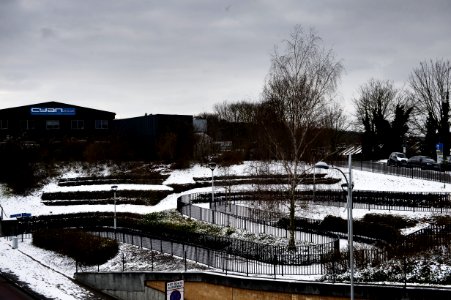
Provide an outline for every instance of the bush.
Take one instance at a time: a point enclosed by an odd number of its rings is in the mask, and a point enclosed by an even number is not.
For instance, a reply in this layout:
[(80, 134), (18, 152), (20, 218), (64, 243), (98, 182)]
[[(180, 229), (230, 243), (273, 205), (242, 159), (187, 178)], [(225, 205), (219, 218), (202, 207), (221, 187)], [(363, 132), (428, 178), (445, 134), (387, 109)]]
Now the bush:
[[(354, 235), (357, 235), (369, 237), (390, 242), (394, 241), (400, 237), (400, 233), (398, 229), (392, 226), (385, 224), (381, 224), (368, 222), (363, 220), (358, 220), (353, 222)], [(320, 229), (326, 231), (347, 233), (348, 228), (347, 225), (347, 221), (339, 217), (328, 215), (323, 220), (320, 225)]]
[(328, 215), (323, 220), (320, 224), (320, 229), (325, 231), (340, 232), (346, 233), (347, 231), (347, 221), (339, 217)]
[(33, 234), (33, 245), (48, 250), (54, 251), (72, 258), (82, 265), (90, 266), (103, 264), (118, 254), (119, 248), (118, 243), (114, 240), (95, 236), (79, 230), (71, 229), (48, 229), (38, 231)]
[(44, 181), (51, 169), (47, 166), (42, 164), (38, 164), (37, 158), (39, 147), (25, 145), (13, 142), (9, 142), (0, 144), (0, 182), (5, 183), (8, 189), (8, 191), (14, 194), (26, 195), (38, 188), (42, 181)]
[(414, 226), (418, 223), (416, 222), (418, 221), (405, 218), (405, 217), (386, 214), (366, 214), (362, 219), (363, 222), (382, 224), (393, 227), (397, 229), (400, 229)]

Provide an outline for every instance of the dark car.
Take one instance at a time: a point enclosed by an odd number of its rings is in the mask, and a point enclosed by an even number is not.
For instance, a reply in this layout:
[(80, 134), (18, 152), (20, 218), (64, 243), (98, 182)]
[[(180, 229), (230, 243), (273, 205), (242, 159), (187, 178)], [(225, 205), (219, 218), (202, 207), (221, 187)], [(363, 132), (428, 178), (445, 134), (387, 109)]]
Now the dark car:
[(390, 166), (405, 166), (408, 160), (405, 154), (400, 152), (392, 152), (389, 157), (387, 161), (387, 165)]
[(406, 166), (411, 167), (417, 167), (423, 169), (435, 170), (439, 170), (440, 168), (439, 164), (438, 164), (431, 158), (427, 156), (414, 156), (410, 158), (409, 158)]

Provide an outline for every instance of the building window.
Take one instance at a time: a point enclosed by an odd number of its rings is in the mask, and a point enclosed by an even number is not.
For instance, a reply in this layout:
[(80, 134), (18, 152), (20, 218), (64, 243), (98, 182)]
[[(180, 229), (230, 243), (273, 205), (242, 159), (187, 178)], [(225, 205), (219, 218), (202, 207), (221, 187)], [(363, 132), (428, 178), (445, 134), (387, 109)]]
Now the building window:
[(95, 128), (98, 129), (108, 129), (108, 120), (95, 120)]
[(21, 129), (24, 130), (34, 130), (35, 128), (35, 121), (33, 120), (22, 120), (20, 121)]
[(72, 129), (76, 129), (79, 130), (84, 129), (84, 120), (72, 120), (71, 123), (71, 127)]
[(0, 120), (0, 130), (3, 130), (8, 129), (8, 120)]
[(60, 129), (60, 124), (59, 120), (47, 120), (46, 123), (46, 129), (51, 130), (56, 129)]

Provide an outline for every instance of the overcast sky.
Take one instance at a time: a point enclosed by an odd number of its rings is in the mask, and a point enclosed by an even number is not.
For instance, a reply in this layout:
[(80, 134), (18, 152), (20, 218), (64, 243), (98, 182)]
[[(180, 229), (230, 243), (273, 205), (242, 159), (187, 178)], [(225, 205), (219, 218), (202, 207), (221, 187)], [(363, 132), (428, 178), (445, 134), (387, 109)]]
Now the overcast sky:
[(10, 107), (49, 101), (56, 101), (115, 112), (118, 118), (132, 117), (145, 114), (196, 114), (213, 111), (213, 105), (224, 101), (259, 100), (274, 47), (287, 37), (297, 24), (314, 29), (327, 48), (333, 48), (337, 59), (341, 60), (345, 68), (336, 98), (346, 105), (351, 113), (351, 99), (357, 96), (359, 86), (372, 78), (394, 81), (398, 86), (404, 85), (413, 69), (422, 61), (432, 59), (451, 59), (451, 0), (418, 0), (336, 0), (322, 1), (284, 0), (250, 1), (178, 0), (0, 0), (0, 109)]

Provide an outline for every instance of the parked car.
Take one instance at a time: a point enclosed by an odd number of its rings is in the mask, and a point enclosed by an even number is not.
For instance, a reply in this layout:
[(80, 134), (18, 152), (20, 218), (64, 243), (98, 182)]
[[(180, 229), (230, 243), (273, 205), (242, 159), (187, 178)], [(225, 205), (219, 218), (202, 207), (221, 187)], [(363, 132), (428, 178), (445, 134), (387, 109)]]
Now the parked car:
[(389, 157), (387, 161), (387, 165), (390, 166), (405, 166), (408, 160), (405, 154), (400, 152), (392, 152)]
[(414, 156), (410, 158), (409, 158), (407, 162), (406, 166), (411, 167), (417, 167), (423, 169), (436, 170), (440, 170), (440, 166), (436, 161), (431, 158), (427, 156)]

